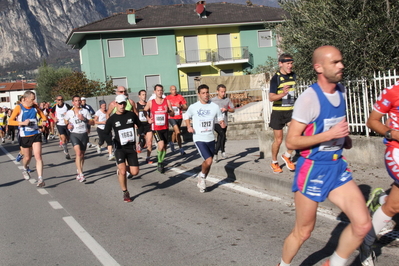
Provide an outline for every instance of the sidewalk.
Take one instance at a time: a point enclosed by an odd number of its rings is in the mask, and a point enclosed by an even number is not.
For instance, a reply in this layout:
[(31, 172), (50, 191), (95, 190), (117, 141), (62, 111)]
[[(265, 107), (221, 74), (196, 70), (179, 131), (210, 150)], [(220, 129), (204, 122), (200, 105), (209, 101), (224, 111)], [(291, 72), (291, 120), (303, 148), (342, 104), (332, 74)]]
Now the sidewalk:
[[(219, 152), (219, 162), (212, 164), (210, 174), (215, 175), (226, 181), (253, 185), (266, 192), (269, 191), (284, 196), (292, 197), (291, 187), (293, 179), (294, 173), (288, 170), (283, 163), (282, 159), (279, 157), (279, 162), (284, 172), (280, 174), (274, 174), (270, 167), (271, 158), (260, 159), (259, 143), (257, 139), (249, 140), (228, 140), (226, 143), (226, 149), (227, 159), (222, 159)], [(367, 199), (371, 189), (378, 187), (388, 189), (393, 181), (386, 172), (384, 164), (378, 167), (370, 167), (366, 165), (354, 164), (350, 164), (350, 168), (352, 170), (354, 179), (361, 189)], [(179, 152), (171, 153), (169, 147), (165, 161), (168, 167), (177, 167), (183, 170), (194, 170), (199, 172), (202, 161), (197, 151), (193, 142), (186, 142), (182, 144), (187, 155), (181, 156)], [(335, 206), (327, 200), (320, 206), (338, 211)], [(285, 151), (280, 150), (279, 156)], [(351, 158), (347, 158), (350, 163)]]

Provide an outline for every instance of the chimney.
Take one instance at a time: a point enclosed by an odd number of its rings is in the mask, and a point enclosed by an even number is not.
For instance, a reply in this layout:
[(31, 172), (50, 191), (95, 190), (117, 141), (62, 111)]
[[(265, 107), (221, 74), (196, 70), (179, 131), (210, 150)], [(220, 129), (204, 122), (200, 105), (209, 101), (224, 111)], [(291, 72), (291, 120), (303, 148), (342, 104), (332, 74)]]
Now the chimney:
[(136, 22), (135, 9), (129, 9), (126, 11), (128, 22), (129, 24), (134, 25), (136, 24)]
[(200, 18), (207, 18), (206, 13), (205, 5), (206, 1), (198, 1), (196, 4), (196, 8), (195, 10), (197, 14)]

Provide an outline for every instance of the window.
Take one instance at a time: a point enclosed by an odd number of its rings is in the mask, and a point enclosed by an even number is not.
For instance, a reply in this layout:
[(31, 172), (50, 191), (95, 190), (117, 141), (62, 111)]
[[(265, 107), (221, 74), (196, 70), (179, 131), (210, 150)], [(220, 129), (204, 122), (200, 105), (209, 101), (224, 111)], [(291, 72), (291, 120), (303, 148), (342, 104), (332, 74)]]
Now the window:
[(157, 55), (158, 53), (157, 45), (157, 41), (156, 37), (150, 37), (148, 38), (142, 38), (142, 47), (143, 55)]
[(1, 97), (1, 100), (0, 101), (3, 102), (10, 102), (9, 97)]
[(112, 82), (114, 86), (122, 86), (126, 88), (128, 88), (127, 84), (127, 80), (126, 77), (124, 78), (112, 78)]
[(147, 92), (152, 92), (156, 84), (161, 84), (160, 80), (160, 76), (158, 75), (148, 75), (150, 76), (145, 76), (145, 79)]
[(108, 40), (108, 43), (109, 57), (113, 58), (114, 57), (124, 57), (124, 53), (123, 40), (121, 39), (117, 39), (113, 40)]
[(234, 74), (234, 70), (232, 69), (224, 69), (226, 70), (221, 70), (220, 72), (220, 76), (233, 76)]
[(201, 76), (201, 72), (189, 72), (191, 73), (187, 73), (188, 85), (189, 92), (190, 91), (195, 91), (196, 89), (196, 84), (195, 79), (196, 77), (200, 77)]
[(266, 30), (264, 31), (258, 31), (258, 46), (261, 47), (271, 47), (273, 46), (272, 39), (272, 35), (270, 30)]

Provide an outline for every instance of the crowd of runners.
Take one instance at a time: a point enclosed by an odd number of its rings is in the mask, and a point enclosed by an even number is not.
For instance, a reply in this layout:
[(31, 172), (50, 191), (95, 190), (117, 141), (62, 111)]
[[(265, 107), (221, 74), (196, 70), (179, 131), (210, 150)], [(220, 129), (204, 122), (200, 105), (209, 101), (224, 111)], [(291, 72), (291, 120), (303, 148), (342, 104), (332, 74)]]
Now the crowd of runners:
[[(279, 70), (270, 82), (270, 99), (273, 103), (270, 125), (274, 133), (271, 163), (272, 172), (277, 174), (282, 172), (277, 156), (283, 139), (283, 127), (288, 126), (286, 141), (287, 151), (280, 156), (289, 170), (295, 171), (293, 186), (296, 214), (294, 227), (284, 242), (280, 266), (289, 266), (300, 248), (310, 236), (316, 224), (316, 213), (318, 204), (328, 198), (346, 214), (350, 222), (343, 231), (333, 254), (323, 265), (328, 266), (344, 266), (352, 253), (359, 248), (362, 266), (375, 266), (375, 257), (372, 247), (378, 233), (399, 211), (399, 132), (399, 82), (383, 91), (375, 104), (367, 123), (371, 129), (384, 136), (386, 148), (385, 159), (387, 170), (393, 181), (389, 195), (381, 188), (374, 188), (367, 203), (353, 179), (346, 160), (342, 155), (343, 149), (350, 149), (352, 144), (346, 119), (345, 88), (341, 83), (344, 67), (341, 51), (332, 46), (321, 46), (314, 51), (312, 62), (318, 81), (311, 85), (298, 98), (295, 88), (296, 75), (292, 71), (294, 60), (290, 54), (282, 54), (279, 58)], [(163, 174), (165, 170), (164, 162), (168, 144), (174, 153), (176, 143), (181, 156), (185, 155), (181, 137), (181, 127), (183, 120), (203, 161), (197, 184), (200, 192), (207, 192), (206, 179), (213, 163), (218, 161), (219, 151), (222, 158), (226, 157), (225, 148), (228, 112), (234, 112), (234, 106), (226, 95), (226, 85), (217, 85), (217, 96), (211, 99), (208, 85), (202, 84), (197, 89), (198, 102), (188, 106), (183, 96), (177, 93), (176, 86), (170, 86), (170, 95), (165, 96), (163, 85), (154, 85), (154, 95), (147, 101), (146, 90), (138, 91), (139, 99), (137, 103), (128, 98), (127, 88), (117, 86), (115, 100), (108, 104), (102, 99), (99, 103), (100, 109), (96, 111), (86, 103), (86, 99), (76, 95), (72, 97), (72, 106), (65, 103), (62, 95), (58, 95), (54, 106), (44, 102), (37, 105), (35, 93), (26, 91), (14, 109), (0, 108), (0, 136), (3, 144), (8, 138), (13, 144), (17, 139), (21, 148), (16, 160), (23, 162), (23, 174), (26, 179), (30, 178), (29, 164), (33, 153), (36, 162), (37, 186), (45, 186), (43, 175), (42, 142), (46, 142), (57, 134), (66, 159), (71, 159), (68, 146), (75, 152), (76, 178), (80, 183), (85, 181), (84, 170), (85, 152), (89, 145), (90, 126), (97, 125), (98, 140), (96, 144), (98, 153), (102, 153), (102, 144), (106, 144), (108, 160), (116, 160), (118, 180), (126, 203), (131, 201), (126, 179), (139, 173), (138, 153), (146, 151), (146, 164), (153, 164), (151, 157), (153, 142), (156, 142), (156, 154), (157, 170)], [(300, 155), (295, 164), (291, 158), (294, 150)], [(381, 122), (383, 115), (389, 115), (386, 123)], [(169, 137), (169, 128), (173, 133)]]

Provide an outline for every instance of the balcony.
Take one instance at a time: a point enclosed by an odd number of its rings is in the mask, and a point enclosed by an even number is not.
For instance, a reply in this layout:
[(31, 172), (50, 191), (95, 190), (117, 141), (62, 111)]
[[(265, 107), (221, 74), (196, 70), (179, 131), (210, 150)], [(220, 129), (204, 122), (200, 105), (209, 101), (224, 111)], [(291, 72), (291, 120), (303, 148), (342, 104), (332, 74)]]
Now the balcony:
[(177, 63), (177, 68), (190, 67), (194, 67), (214, 65), (234, 64), (243, 63), (250, 63), (252, 54), (249, 51), (247, 46), (243, 46), (241, 47), (233, 47), (213, 49), (185, 50), (181, 51), (177, 51), (176, 55)]

